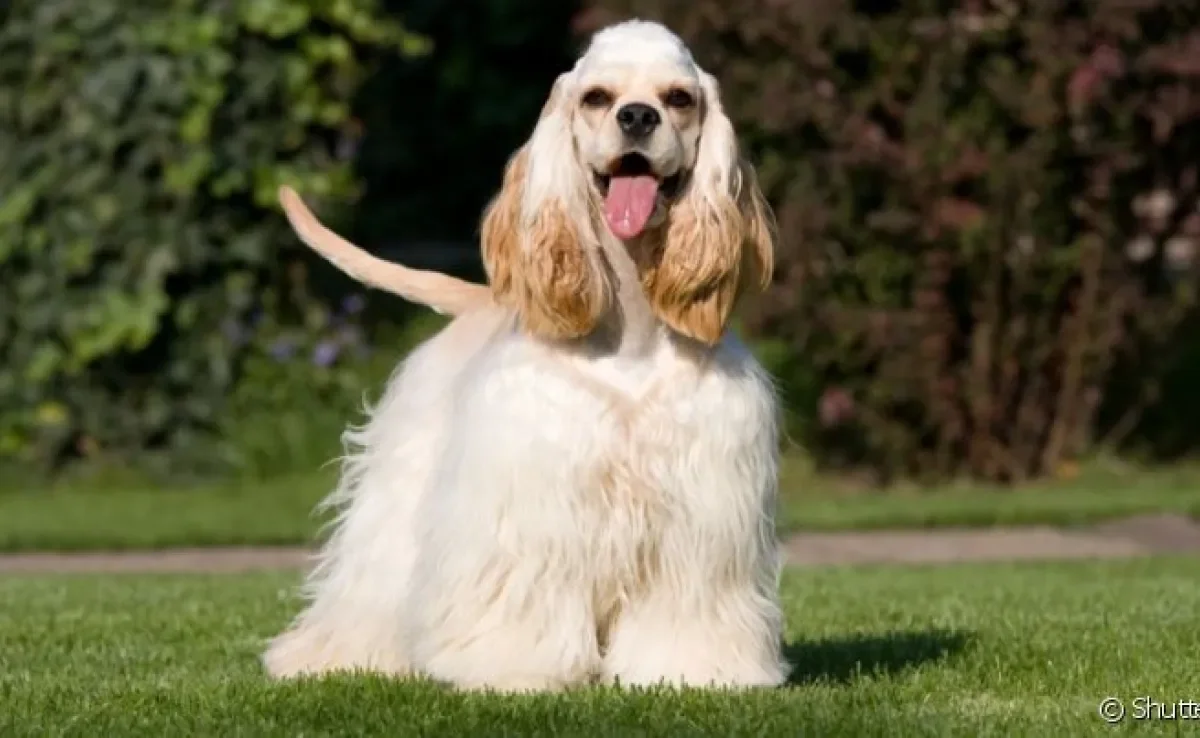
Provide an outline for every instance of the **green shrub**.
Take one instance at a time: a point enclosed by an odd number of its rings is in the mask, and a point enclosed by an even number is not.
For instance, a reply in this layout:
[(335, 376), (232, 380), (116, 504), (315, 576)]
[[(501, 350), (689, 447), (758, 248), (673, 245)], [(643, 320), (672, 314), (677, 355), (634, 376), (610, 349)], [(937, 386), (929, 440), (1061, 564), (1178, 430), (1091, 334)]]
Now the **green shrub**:
[(1194, 312), (1200, 231), (1200, 63), (1200, 12), (1194, 4), (1168, 0), (847, 2), (598, 0), (580, 24), (586, 28), (631, 14), (661, 19), (681, 33), (718, 78), (779, 215), (784, 241), (773, 293), (746, 316), (750, 325), (785, 342), (801, 376), (816, 378), (817, 389), (806, 393), (804, 440), (827, 465), (866, 465), (884, 476), (968, 474), (1011, 481), (1050, 471), (1091, 449), (1101, 429), (1129, 427), (1169, 363), (1178, 327)]
[(257, 337), (217, 425), (214, 444), (201, 444), (192, 455), (185, 449), (176, 450), (171, 461), (177, 473), (181, 470), (202, 476), (214, 472), (233, 473), (242, 478), (264, 478), (301, 472), (313, 472), (342, 455), (341, 435), (348, 425), (365, 421), (364, 409), (379, 401), (388, 380), (404, 356), (446, 324), (446, 319), (427, 310), (391, 326), (377, 327), (369, 337), (355, 320), (364, 303), (353, 294), (317, 331), (277, 324), (267, 314), (255, 325)]
[(250, 315), (268, 305), (273, 319), (311, 328), (328, 321), (328, 310), (307, 284), (303, 249), (274, 211), (276, 187), (283, 181), (326, 201), (343, 202), (355, 194), (348, 155), (358, 134), (349, 108), (366, 72), (381, 56), (420, 53), (424, 44), (383, 15), (375, 0), (179, 0), (135, 4), (116, 0), (12, 0), (0, 14), (0, 455), (47, 462), (68, 455), (118, 453), (167, 443), (215, 426), (250, 343), (239, 338)]

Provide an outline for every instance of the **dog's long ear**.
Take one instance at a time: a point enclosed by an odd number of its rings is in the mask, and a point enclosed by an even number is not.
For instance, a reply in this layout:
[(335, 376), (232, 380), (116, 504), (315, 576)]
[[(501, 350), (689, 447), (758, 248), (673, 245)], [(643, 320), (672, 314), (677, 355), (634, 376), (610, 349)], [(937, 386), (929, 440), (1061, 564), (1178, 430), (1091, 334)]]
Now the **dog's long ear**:
[(656, 313), (670, 328), (683, 335), (711, 346), (720, 340), (739, 293), (751, 285), (763, 290), (768, 285), (773, 270), (776, 232), (773, 214), (760, 189), (752, 166), (740, 157), (735, 132), (721, 105), (717, 81), (710, 75), (701, 72), (703, 115), (697, 161), (686, 195), (670, 212), (663, 246), (643, 273), (644, 288)]
[(591, 332), (611, 302), (611, 286), (600, 255), (589, 206), (587, 172), (578, 160), (570, 126), (575, 93), (572, 72), (558, 78), (531, 137), (512, 158), (506, 168), (501, 191), (486, 210), (482, 226), (482, 254), (491, 287), (499, 301), (514, 307), (525, 330), (534, 335), (554, 341), (581, 337)]

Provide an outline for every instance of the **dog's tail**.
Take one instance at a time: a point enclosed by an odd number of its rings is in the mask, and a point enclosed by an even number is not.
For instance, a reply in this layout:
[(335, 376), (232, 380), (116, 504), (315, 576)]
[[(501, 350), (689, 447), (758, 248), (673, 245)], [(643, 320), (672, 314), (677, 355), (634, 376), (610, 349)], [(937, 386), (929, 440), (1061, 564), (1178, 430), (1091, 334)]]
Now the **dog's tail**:
[(438, 272), (413, 269), (377, 258), (325, 227), (313, 214), (292, 187), (282, 186), (279, 191), (280, 203), (293, 229), (303, 242), (345, 274), (359, 282), (397, 295), (409, 301), (428, 306), (436, 312), (454, 316), (491, 303), (493, 295), (487, 286), (469, 282)]

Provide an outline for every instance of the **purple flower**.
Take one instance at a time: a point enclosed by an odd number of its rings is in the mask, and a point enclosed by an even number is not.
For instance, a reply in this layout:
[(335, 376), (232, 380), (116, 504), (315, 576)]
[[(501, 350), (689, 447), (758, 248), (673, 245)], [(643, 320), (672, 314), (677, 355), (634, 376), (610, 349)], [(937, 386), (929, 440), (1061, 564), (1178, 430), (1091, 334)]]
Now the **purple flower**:
[(325, 340), (318, 344), (313, 351), (312, 360), (317, 366), (326, 367), (332, 364), (337, 358), (340, 352), (341, 348), (336, 342)]
[(342, 303), (342, 311), (348, 315), (354, 315), (360, 313), (365, 307), (366, 301), (363, 295), (357, 293), (347, 296)]
[(289, 359), (294, 355), (296, 348), (295, 342), (287, 338), (280, 338), (273, 342), (269, 349), (270, 354), (276, 359), (280, 361), (285, 361)]

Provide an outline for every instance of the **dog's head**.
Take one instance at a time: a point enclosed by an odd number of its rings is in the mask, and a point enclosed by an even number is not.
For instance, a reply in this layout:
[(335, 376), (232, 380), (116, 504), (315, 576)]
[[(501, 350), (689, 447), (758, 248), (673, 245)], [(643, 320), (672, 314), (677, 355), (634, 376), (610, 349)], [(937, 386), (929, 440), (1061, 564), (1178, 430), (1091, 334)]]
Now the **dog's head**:
[(514, 304), (530, 333), (560, 340), (588, 335), (612, 302), (614, 290), (599, 244), (605, 237), (624, 243), (638, 264), (646, 294), (658, 317), (677, 333), (711, 345), (720, 339), (739, 291), (750, 282), (765, 285), (773, 266), (774, 224), (751, 167), (740, 156), (733, 127), (723, 111), (716, 80), (697, 66), (683, 41), (659, 24), (632, 20), (600, 31), (571, 71), (558, 77), (531, 138), (509, 162), (500, 194), (490, 206), (483, 225), (483, 256), (497, 296)]

